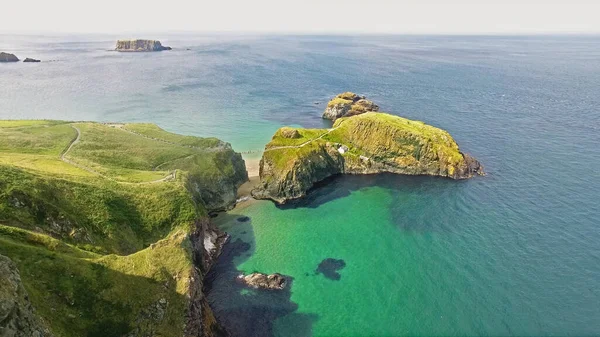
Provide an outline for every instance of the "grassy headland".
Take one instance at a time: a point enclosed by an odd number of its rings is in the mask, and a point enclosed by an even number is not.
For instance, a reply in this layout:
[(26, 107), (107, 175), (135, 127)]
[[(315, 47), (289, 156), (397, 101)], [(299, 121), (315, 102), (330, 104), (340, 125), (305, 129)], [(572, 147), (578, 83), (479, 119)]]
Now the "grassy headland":
[[(203, 236), (215, 237), (219, 234), (201, 223), (209, 211), (227, 208), (233, 204), (237, 188), (247, 179), (243, 159), (227, 144), (213, 138), (206, 139), (176, 135), (149, 124), (112, 125), (93, 123), (74, 123), (55, 121), (0, 121), (0, 254), (10, 257), (19, 269), (22, 281), (34, 307), (56, 336), (139, 336), (150, 335), (173, 336), (192, 335), (186, 326), (192, 318), (190, 312), (191, 303), (201, 297), (202, 274), (206, 268), (197, 257), (209, 252), (204, 252)], [(209, 325), (203, 335), (211, 335)]]

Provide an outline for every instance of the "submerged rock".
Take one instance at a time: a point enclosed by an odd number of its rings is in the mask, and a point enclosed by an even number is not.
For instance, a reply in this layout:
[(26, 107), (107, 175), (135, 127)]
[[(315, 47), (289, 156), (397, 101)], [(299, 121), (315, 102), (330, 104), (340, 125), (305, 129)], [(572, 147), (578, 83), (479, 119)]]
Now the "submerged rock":
[(242, 274), (238, 276), (238, 280), (248, 286), (255, 288), (274, 290), (281, 290), (285, 288), (287, 282), (286, 277), (282, 275), (277, 273), (269, 275), (255, 272), (251, 274), (247, 275)]
[(29, 300), (27, 292), (22, 284), (20, 275), (18, 269), (8, 257), (0, 255), (0, 336), (23, 337), (38, 336), (36, 337), (53, 336), (44, 323), (37, 315)]
[(135, 39), (131, 40), (118, 40), (116, 44), (116, 50), (124, 52), (150, 52), (157, 51), (170, 50), (173, 48), (165, 46), (162, 46), (161, 42), (157, 40), (152, 40)]
[(31, 58), (27, 58), (22, 62), (26, 62), (37, 63), (41, 62), (40, 60)]
[(457, 144), (448, 132), (419, 121), (414, 121), (384, 113), (369, 112), (352, 117), (344, 117), (336, 120), (333, 129), (313, 130), (297, 129), (300, 137), (291, 142), (278, 130), (266, 148), (260, 163), (260, 182), (251, 194), (258, 199), (270, 199), (280, 203), (303, 197), (315, 184), (337, 174), (359, 174), (392, 173), (410, 175), (427, 175), (461, 179), (471, 178), (475, 175), (484, 175), (483, 166), (474, 158), (461, 152)]
[(378, 112), (380, 107), (371, 101), (366, 99), (365, 96), (360, 96), (351, 92), (346, 92), (336, 96), (336, 97), (330, 100), (323, 114), (322, 118), (329, 119), (334, 121), (338, 118), (362, 114), (368, 112)]
[(6, 53), (4, 52), (0, 52), (0, 62), (18, 62), (19, 60), (14, 54)]
[(323, 274), (327, 278), (333, 280), (340, 280), (342, 275), (337, 272), (342, 269), (346, 266), (345, 260), (339, 259), (327, 258), (322, 261), (318, 266), (316, 270), (316, 274)]

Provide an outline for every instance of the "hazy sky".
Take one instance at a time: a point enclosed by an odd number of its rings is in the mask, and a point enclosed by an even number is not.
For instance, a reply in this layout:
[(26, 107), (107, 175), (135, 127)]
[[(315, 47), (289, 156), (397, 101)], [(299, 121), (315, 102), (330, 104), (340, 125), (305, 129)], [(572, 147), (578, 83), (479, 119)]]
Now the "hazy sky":
[(0, 33), (20, 32), (94, 32), (101, 33), (195, 31), (346, 33), (496, 33), (538, 33), (577, 32), (600, 33), (600, 0), (461, 0), (457, 1), (435, 0), (294, 0), (216, 0), (210, 1), (164, 0), (160, 1), (148, 0), (6, 0), (0, 13)]

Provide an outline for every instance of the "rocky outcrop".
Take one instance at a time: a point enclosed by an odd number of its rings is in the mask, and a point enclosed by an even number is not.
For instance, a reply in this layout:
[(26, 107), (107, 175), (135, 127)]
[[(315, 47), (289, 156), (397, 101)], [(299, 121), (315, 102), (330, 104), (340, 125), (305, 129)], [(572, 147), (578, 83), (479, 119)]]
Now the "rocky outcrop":
[(330, 100), (323, 114), (322, 118), (329, 119), (334, 121), (339, 118), (352, 116), (362, 114), (368, 112), (378, 112), (380, 107), (371, 101), (366, 99), (365, 96), (360, 96), (351, 92), (346, 92), (336, 96), (336, 97)]
[(31, 58), (27, 58), (22, 62), (33, 63), (38, 63), (42, 61), (35, 59)]
[(28, 294), (22, 284), (19, 272), (11, 260), (7, 257), (0, 255), (0, 336), (21, 337), (50, 337), (52, 335), (44, 322), (36, 313), (29, 300)]
[(19, 60), (14, 54), (6, 53), (4, 52), (0, 52), (0, 62), (18, 62)]
[(149, 40), (135, 39), (133, 40), (118, 40), (116, 44), (116, 50), (123, 52), (149, 52), (158, 51), (171, 50), (171, 47), (162, 46), (161, 42), (157, 40)]
[(196, 267), (192, 277), (188, 296), (190, 299), (190, 304), (185, 319), (184, 337), (195, 337), (199, 336), (206, 337), (229, 336), (217, 322), (203, 290), (205, 277), (221, 253), (223, 246), (228, 239), (228, 235), (214, 227), (210, 222), (208, 218), (202, 218), (196, 223), (195, 230), (190, 236), (194, 255), (194, 263)]
[(419, 121), (414, 121), (383, 113), (371, 113), (338, 119), (331, 130), (312, 130), (298, 129), (301, 137), (295, 140), (295, 145), (289, 145), (290, 141), (277, 132), (266, 148), (260, 163), (260, 183), (252, 192), (254, 197), (260, 199), (270, 199), (280, 203), (303, 197), (315, 184), (337, 174), (375, 174), (384, 172), (409, 175), (425, 175), (440, 176), (455, 179), (464, 179), (484, 174), (483, 167), (478, 161), (467, 154), (462, 153), (454, 140), (448, 132), (425, 124)]
[(237, 279), (242, 283), (250, 287), (258, 289), (281, 290), (285, 288), (287, 283), (286, 277), (282, 275), (277, 273), (273, 274), (265, 274), (256, 272), (248, 275), (239, 275)]

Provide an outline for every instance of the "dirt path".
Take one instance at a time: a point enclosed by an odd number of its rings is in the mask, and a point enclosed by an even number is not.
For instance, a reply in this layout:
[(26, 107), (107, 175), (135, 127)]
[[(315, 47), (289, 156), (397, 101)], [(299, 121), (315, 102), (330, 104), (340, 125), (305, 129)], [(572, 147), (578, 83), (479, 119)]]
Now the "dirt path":
[(70, 144), (66, 150), (61, 154), (60, 159), (64, 162), (81, 169), (104, 178), (118, 183), (125, 184), (134, 185), (147, 184), (158, 183), (170, 180), (176, 180), (176, 171), (172, 171), (166, 176), (160, 179), (144, 182), (125, 182), (116, 180), (112, 178), (106, 176), (90, 168), (83, 165), (77, 163), (71, 160), (66, 157), (73, 147), (75, 145), (80, 142), (81, 135), (81, 131), (77, 127), (72, 124), (69, 125), (76, 130), (77, 136)]
[(299, 145), (291, 146), (284, 146), (274, 147), (267, 149), (264, 150), (264, 152), (268, 152), (269, 151), (282, 149), (295, 148), (300, 148), (314, 141), (321, 139), (325, 136), (339, 128), (341, 125), (337, 126), (339, 127), (328, 129), (329, 130), (316, 138), (314, 138)]

